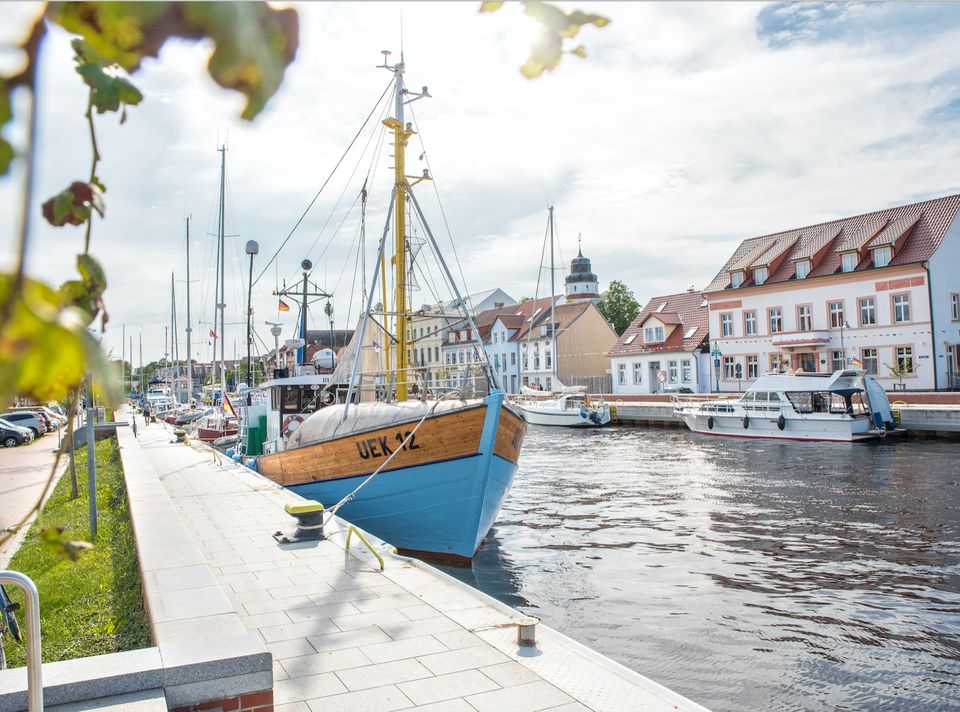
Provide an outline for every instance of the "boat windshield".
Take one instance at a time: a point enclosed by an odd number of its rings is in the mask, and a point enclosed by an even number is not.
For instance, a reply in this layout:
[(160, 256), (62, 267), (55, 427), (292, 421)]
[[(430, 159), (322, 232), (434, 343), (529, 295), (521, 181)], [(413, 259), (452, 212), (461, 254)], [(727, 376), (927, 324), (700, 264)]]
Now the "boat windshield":
[(847, 398), (838, 393), (827, 391), (804, 391), (802, 392), (790, 392), (784, 393), (796, 411), (802, 414), (815, 413), (848, 414), (854, 414), (854, 405), (851, 398)]

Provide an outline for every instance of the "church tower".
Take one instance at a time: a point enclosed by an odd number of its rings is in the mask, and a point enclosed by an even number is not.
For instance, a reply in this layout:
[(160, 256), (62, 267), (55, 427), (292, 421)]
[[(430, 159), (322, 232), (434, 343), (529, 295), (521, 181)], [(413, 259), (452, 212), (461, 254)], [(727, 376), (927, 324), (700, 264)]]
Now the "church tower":
[(578, 235), (578, 256), (571, 261), (570, 273), (565, 280), (565, 289), (566, 299), (568, 303), (586, 300), (596, 303), (600, 301), (599, 282), (596, 274), (591, 271), (591, 263), (589, 258), (584, 257), (582, 253), (581, 236)]

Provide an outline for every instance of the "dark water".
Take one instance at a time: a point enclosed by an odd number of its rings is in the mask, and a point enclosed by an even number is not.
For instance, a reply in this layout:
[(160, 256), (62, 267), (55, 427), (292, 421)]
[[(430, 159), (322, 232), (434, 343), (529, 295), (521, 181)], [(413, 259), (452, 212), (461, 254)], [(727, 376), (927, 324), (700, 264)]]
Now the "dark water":
[(530, 429), (516, 481), (497, 523), (471, 569), (449, 571), (503, 601), (541, 616), (545, 623), (715, 710), (960, 709), (960, 443), (915, 440), (879, 445), (847, 445), (708, 438), (677, 430), (611, 428), (587, 432), (534, 427)]

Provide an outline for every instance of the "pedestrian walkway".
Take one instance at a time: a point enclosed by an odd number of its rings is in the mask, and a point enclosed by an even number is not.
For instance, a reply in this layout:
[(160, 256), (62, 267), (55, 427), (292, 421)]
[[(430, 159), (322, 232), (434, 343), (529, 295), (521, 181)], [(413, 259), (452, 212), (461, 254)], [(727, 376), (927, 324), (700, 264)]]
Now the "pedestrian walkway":
[[(355, 539), (350, 552), (345, 551), (346, 525), (338, 520), (328, 528), (326, 541), (279, 545), (271, 534), (295, 528), (282, 506), (300, 498), (201, 445), (174, 444), (170, 429), (154, 425), (140, 429), (138, 440), (121, 432), (123, 447), (141, 447), (246, 630), (257, 634), (273, 656), (273, 705), (281, 712), (383, 711), (409, 709), (463, 712), (546, 710), (578, 711), (699, 710), (705, 709), (542, 625), (537, 626), (535, 647), (520, 647), (516, 641), (519, 614), (422, 563), (388, 555), (382, 573), (376, 560)], [(205, 617), (190, 619), (196, 635), (208, 640), (234, 635), (223, 612), (213, 607)]]

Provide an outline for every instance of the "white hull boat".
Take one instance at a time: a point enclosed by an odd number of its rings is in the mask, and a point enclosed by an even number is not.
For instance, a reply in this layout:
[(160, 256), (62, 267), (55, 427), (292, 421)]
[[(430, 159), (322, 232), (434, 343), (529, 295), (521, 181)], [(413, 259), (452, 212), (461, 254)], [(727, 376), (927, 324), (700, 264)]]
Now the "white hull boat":
[(843, 442), (853, 442), (884, 437), (903, 432), (896, 428), (885, 391), (875, 380), (865, 376), (863, 371), (847, 369), (830, 374), (823, 373), (771, 374), (762, 377), (738, 399), (698, 401), (676, 397), (674, 413), (693, 431), (701, 434), (734, 437)]
[(583, 395), (562, 395), (555, 398), (539, 400), (527, 397), (514, 402), (514, 406), (528, 424), (547, 426), (571, 427), (580, 428), (597, 427), (608, 424), (611, 418), (609, 407), (604, 404), (596, 404), (588, 403)]

